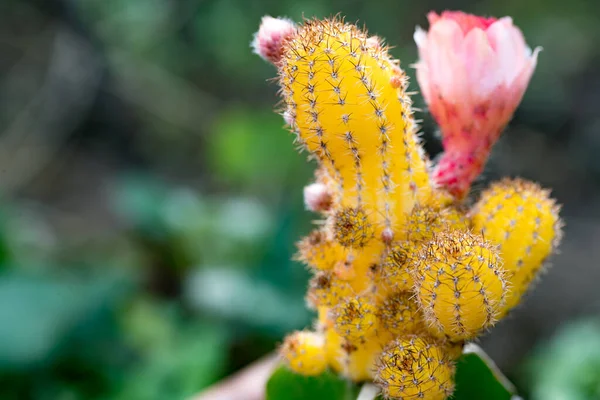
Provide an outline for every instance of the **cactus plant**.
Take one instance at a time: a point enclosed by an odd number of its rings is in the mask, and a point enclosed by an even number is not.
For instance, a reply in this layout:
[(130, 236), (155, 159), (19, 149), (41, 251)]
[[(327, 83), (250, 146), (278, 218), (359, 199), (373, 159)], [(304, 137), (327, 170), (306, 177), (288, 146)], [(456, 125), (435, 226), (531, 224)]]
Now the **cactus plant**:
[[(353, 381), (375, 381), (387, 398), (410, 399), (444, 399), (453, 393), (455, 364), (463, 344), (488, 330), (516, 304), (560, 239), (561, 224), (556, 203), (537, 185), (520, 180), (506, 180), (492, 186), (472, 209), (463, 201), (473, 174), (458, 185), (443, 186), (421, 146), (404, 72), (380, 39), (338, 18), (305, 21), (301, 26), (266, 18), (257, 35), (255, 50), (277, 67), (283, 107), (281, 112), (300, 148), (319, 163), (315, 181), (304, 190), (306, 207), (324, 216), (317, 229), (299, 242), (297, 258), (314, 272), (307, 295), (308, 302), (320, 315), (314, 332), (294, 333), (285, 340), (280, 353), (293, 371), (310, 376), (322, 370), (326, 362), (330, 368)], [(466, 144), (451, 151), (465, 150), (464, 158), (474, 147)], [(478, 30), (494, 26), (494, 19), (487, 20)], [(279, 25), (281, 34), (272, 32)]]

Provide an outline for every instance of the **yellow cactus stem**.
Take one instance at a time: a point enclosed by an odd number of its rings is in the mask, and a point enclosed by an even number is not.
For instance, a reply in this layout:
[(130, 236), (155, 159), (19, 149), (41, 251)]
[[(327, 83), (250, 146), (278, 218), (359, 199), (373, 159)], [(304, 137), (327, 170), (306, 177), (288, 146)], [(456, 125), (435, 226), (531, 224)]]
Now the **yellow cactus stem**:
[(307, 301), (308, 305), (314, 308), (319, 307), (332, 307), (343, 302), (345, 298), (354, 295), (354, 291), (348, 282), (343, 281), (338, 278), (332, 272), (319, 272), (310, 280), (308, 293), (307, 294)]
[[(386, 248), (385, 243), (379, 240), (373, 240), (364, 249), (349, 249), (346, 261), (352, 265), (353, 276), (348, 274), (350, 282), (354, 290), (358, 293), (360, 293), (366, 290), (371, 286), (371, 282), (368, 278), (370, 268), (374, 264), (380, 262), (381, 254)], [(339, 277), (343, 276), (338, 273)], [(340, 271), (339, 266), (337, 271)]]
[(326, 341), (325, 346), (326, 358), (329, 365), (336, 372), (355, 382), (369, 381), (374, 379), (377, 367), (376, 360), (386, 344), (391, 340), (391, 336), (385, 333), (377, 334), (364, 343), (353, 343), (345, 339), (333, 329), (330, 329), (325, 332)]
[(327, 367), (327, 362), (325, 352), (325, 339), (323, 335), (319, 333), (307, 331), (297, 331), (286, 337), (283, 344), (280, 349), (280, 353), (286, 364), (290, 369), (296, 373), (307, 376), (312, 376), (321, 374)]
[(482, 236), (467, 232), (455, 230), (438, 234), (414, 256), (413, 278), (415, 282), (414, 292), (432, 333), (446, 337), (453, 341), (465, 340), (473, 337), (496, 322), (504, 305), (507, 291), (507, 281), (495, 246), (485, 241)]
[(414, 334), (426, 332), (426, 326), (424, 322), (422, 314), (419, 310), (418, 305), (412, 298), (412, 294), (408, 292), (401, 292), (397, 293), (393, 293), (377, 303), (376, 314), (380, 328), (397, 337), (401, 335)]
[(409, 97), (406, 93), (406, 77), (396, 61), (389, 58), (386, 47), (369, 45), (367, 34), (356, 27), (336, 19), (307, 21), (292, 39), (285, 43), (282, 60), (279, 64), (279, 80), (286, 109), (285, 115), (297, 138), (318, 161), (336, 187), (335, 203), (346, 209), (363, 209), (379, 238), (384, 229), (394, 231), (400, 227), (405, 217), (419, 200), (431, 197), (431, 189), (424, 152), (419, 145)]
[(499, 252), (503, 260), (508, 279), (512, 287), (503, 310), (503, 315), (517, 305), (546, 259), (558, 245), (562, 235), (562, 222), (559, 216), (559, 207), (550, 196), (549, 190), (544, 190), (537, 184), (520, 179), (504, 179), (487, 189), (473, 208), (471, 215), (474, 231), (482, 233), (485, 238), (499, 245)]
[(413, 399), (444, 400), (453, 393), (455, 367), (445, 347), (425, 337), (417, 336), (411, 336), (393, 341), (385, 348), (377, 361), (377, 372), (375, 380), (380, 386), (386, 398), (401, 399)]
[(334, 317), (334, 328), (340, 335), (349, 341), (354, 343), (358, 342), (363, 343), (369, 338), (377, 333), (377, 319), (375, 313), (375, 307), (367, 297), (356, 297), (347, 299), (346, 301), (338, 305), (332, 310)]
[(327, 231), (323, 229), (319, 229), (314, 231), (298, 243), (298, 252), (295, 257), (295, 259), (304, 263), (308, 266), (316, 270), (322, 270), (324, 271), (333, 269), (337, 262), (345, 257), (345, 249), (329, 237)]
[(343, 372), (343, 359), (345, 354), (345, 340), (336, 331), (333, 327), (325, 328), (325, 354), (328, 365), (335, 371), (339, 373)]
[(466, 216), (456, 208), (451, 207), (438, 209), (430, 207), (415, 207), (410, 215), (404, 228), (406, 239), (415, 242), (425, 242), (431, 240), (437, 233), (451, 229), (464, 230), (469, 229), (469, 222)]
[(365, 212), (361, 207), (355, 208), (343, 208), (337, 211), (333, 216), (333, 228), (334, 236), (338, 243), (345, 247), (356, 248), (361, 248), (367, 245), (373, 237), (374, 233), (372, 225), (369, 221)]

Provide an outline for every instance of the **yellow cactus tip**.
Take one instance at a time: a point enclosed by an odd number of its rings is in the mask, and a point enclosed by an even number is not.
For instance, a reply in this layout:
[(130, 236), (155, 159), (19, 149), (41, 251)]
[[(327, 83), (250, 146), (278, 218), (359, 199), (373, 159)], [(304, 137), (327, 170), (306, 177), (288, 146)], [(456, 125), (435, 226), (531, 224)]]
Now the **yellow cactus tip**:
[(430, 327), (431, 332), (439, 336), (445, 336), (454, 341), (466, 340), (475, 336), (482, 331), (492, 326), (497, 320), (504, 305), (508, 283), (495, 246), (485, 241), (482, 236), (463, 231), (451, 231), (438, 234), (426, 246), (422, 246), (413, 260), (414, 265), (413, 274), (416, 298)]
[(283, 344), (280, 349), (280, 353), (287, 366), (296, 373), (307, 376), (312, 376), (321, 374), (327, 368), (327, 364), (325, 350), (325, 339), (323, 335), (319, 333), (307, 331), (297, 331), (286, 337)]
[(562, 236), (562, 222), (559, 216), (560, 207), (550, 196), (550, 192), (541, 188), (538, 184), (520, 179), (503, 179), (486, 190), (470, 212), (473, 228), (477, 232), (481, 232), (486, 238), (499, 246), (499, 253), (503, 260), (508, 279), (511, 283), (511, 291), (508, 295), (502, 314), (506, 313), (520, 302), (522, 297), (540, 272), (545, 261), (552, 253), (558, 245)]
[[(369, 38), (366, 32), (353, 25), (344, 23), (339, 19), (319, 21), (306, 21), (292, 40), (286, 42), (284, 55), (279, 66), (279, 81), (288, 123), (306, 150), (315, 157), (331, 183), (328, 187), (334, 191), (334, 201), (346, 207), (362, 207), (373, 220), (373, 226), (391, 229), (401, 225), (404, 214), (429, 193), (431, 188), (426, 164), (416, 136), (410, 101), (405, 91), (406, 76), (399, 68), (398, 63), (390, 58), (386, 49), (378, 38)], [(349, 246), (362, 246), (362, 238), (357, 242), (348, 239)]]
[(368, 338), (376, 333), (377, 321), (374, 307), (367, 298), (356, 297), (338, 305), (333, 309), (334, 321), (334, 329), (343, 337), (354, 342), (358, 341), (363, 342)]
[(333, 218), (333, 230), (335, 238), (340, 244), (346, 247), (359, 248), (364, 247), (370, 241), (373, 236), (374, 232), (372, 225), (369, 221), (368, 217), (363, 209), (359, 208), (345, 208), (336, 212)]
[(384, 349), (377, 361), (377, 372), (374, 381), (380, 386), (385, 397), (392, 399), (415, 399), (444, 400), (454, 392), (454, 378), (455, 368), (449, 356), (444, 347), (422, 337), (412, 336), (393, 341)]

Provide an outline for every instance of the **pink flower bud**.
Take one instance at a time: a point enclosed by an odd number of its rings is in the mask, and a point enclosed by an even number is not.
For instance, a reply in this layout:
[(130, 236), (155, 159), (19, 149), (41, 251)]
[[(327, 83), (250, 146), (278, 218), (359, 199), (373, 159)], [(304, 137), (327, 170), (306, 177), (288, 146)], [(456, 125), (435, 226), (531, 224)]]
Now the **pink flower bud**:
[(487, 160), (491, 148), (512, 116), (524, 93), (535, 68), (539, 49), (533, 51), (527, 46), (520, 30), (514, 26), (510, 17), (498, 19), (480, 17), (460, 12), (445, 11), (441, 15), (431, 12), (428, 16), (430, 27), (428, 33), (417, 27), (414, 38), (419, 50), (420, 59), (416, 65), (418, 82), (430, 112), (441, 128), (442, 139), (445, 152), (434, 172), (437, 183), (445, 187), (458, 197), (466, 196), (472, 182), (481, 172)]
[(308, 210), (317, 212), (320, 211), (327, 211), (331, 207), (332, 201), (332, 197), (327, 188), (325, 184), (319, 183), (314, 183), (309, 185), (304, 188), (304, 199), (305, 205)]
[(283, 48), (284, 42), (293, 36), (296, 31), (296, 26), (293, 21), (283, 18), (275, 18), (268, 16), (263, 16), (258, 32), (255, 33), (254, 39), (251, 45), (255, 53), (273, 64), (277, 64), (280, 60), (283, 54)]

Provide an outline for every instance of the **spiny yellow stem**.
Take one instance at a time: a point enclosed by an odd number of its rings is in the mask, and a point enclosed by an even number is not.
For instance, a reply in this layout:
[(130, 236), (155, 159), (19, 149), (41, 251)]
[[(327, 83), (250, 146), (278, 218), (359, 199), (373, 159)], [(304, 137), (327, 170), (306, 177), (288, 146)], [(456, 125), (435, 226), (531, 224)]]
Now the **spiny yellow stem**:
[(537, 184), (519, 179), (505, 179), (493, 185), (482, 194), (481, 198), (472, 210), (471, 215), (474, 230), (482, 233), (485, 238), (499, 245), (499, 252), (503, 260), (508, 279), (511, 283), (512, 289), (508, 295), (503, 314), (507, 312), (517, 304), (537, 274), (543, 263), (560, 241), (562, 223), (558, 215), (559, 209), (554, 200), (549, 197), (549, 191), (543, 189)]
[(308, 21), (286, 45), (279, 69), (280, 83), (287, 108), (286, 113), (292, 121), (292, 127), (309, 152), (315, 155), (332, 180), (337, 183), (339, 204), (347, 208), (362, 207), (372, 221), (378, 235), (384, 228), (397, 229), (419, 198), (428, 198), (431, 192), (424, 154), (417, 142), (409, 97), (405, 93), (406, 79), (396, 62), (390, 59), (386, 49), (368, 44), (366, 33), (353, 26), (334, 20)]

